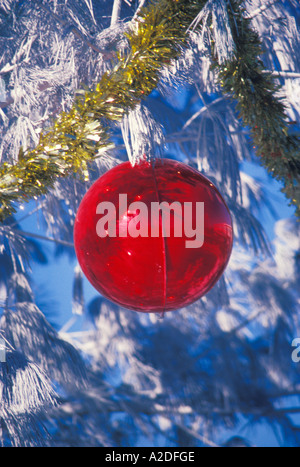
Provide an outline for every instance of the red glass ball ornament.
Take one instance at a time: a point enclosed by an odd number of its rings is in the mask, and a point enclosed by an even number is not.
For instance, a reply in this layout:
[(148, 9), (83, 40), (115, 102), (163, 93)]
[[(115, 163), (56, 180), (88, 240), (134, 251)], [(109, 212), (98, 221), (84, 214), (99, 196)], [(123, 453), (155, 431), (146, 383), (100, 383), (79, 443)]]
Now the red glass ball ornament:
[(175, 310), (191, 304), (209, 291), (222, 275), (230, 258), (233, 239), (231, 215), (222, 197), (214, 185), (196, 170), (180, 162), (167, 159), (158, 159), (152, 162), (143, 161), (133, 167), (129, 162), (122, 163), (110, 170), (98, 179), (87, 192), (80, 205), (76, 218), (74, 232), (75, 251), (82, 270), (91, 283), (102, 295), (125, 308), (145, 312), (161, 312)]

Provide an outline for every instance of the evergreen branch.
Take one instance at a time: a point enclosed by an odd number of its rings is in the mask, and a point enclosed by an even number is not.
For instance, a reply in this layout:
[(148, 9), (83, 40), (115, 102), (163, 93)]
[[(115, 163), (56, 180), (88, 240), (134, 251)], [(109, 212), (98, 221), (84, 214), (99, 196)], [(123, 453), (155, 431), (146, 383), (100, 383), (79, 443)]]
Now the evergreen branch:
[(127, 53), (118, 53), (118, 61), (110, 74), (106, 73), (93, 91), (79, 91), (72, 108), (68, 113), (64, 112), (59, 115), (51, 131), (41, 134), (39, 142), (35, 149), (25, 152), (20, 148), (18, 164), (4, 163), (0, 168), (0, 221), (15, 211), (13, 203), (26, 201), (46, 193), (54, 184), (57, 179), (78, 172), (88, 180), (88, 163), (111, 146), (108, 140), (108, 133), (102, 122), (103, 120), (120, 121), (127, 112), (132, 109), (155, 89), (159, 80), (162, 67), (180, 56), (182, 46), (186, 43), (186, 31), (194, 19), (206, 2), (205, 0), (162, 0), (153, 2), (148, 8), (142, 8), (130, 31), (126, 34), (131, 47)]
[[(0, 168), (0, 220), (15, 211), (13, 203), (26, 201), (31, 198), (44, 194), (52, 187), (57, 179), (78, 172), (88, 179), (88, 163), (110, 147), (108, 132), (102, 121), (121, 121), (125, 114), (134, 108), (155, 89), (159, 81), (162, 69), (180, 56), (182, 49), (188, 45), (187, 32), (192, 24), (199, 29), (202, 24), (199, 13), (208, 2), (204, 0), (153, 0), (149, 7), (142, 8), (126, 35), (130, 46), (128, 52), (118, 52), (118, 60), (111, 72), (105, 74), (93, 90), (79, 91), (71, 110), (60, 114), (50, 132), (41, 135), (37, 147), (30, 151), (20, 150), (18, 164), (4, 163)], [(233, 56), (225, 61), (218, 58), (215, 45), (212, 40), (212, 52), (215, 56), (215, 66), (223, 92), (232, 96), (238, 103), (237, 107), (245, 125), (251, 128), (254, 145), (263, 163), (272, 175), (284, 184), (283, 190), (297, 207), (300, 215), (300, 161), (298, 136), (289, 134), (285, 107), (276, 95), (278, 88), (274, 78), (266, 72), (260, 59), (262, 52), (261, 43), (257, 33), (250, 26), (250, 19), (245, 17), (241, 0), (231, 0), (227, 6), (235, 48)], [(211, 28), (213, 24), (205, 19), (205, 26)]]
[(219, 74), (218, 78), (223, 92), (233, 97), (237, 102), (237, 109), (245, 126), (250, 127), (256, 153), (260, 157), (263, 164), (272, 176), (283, 183), (282, 190), (296, 207), (296, 214), (300, 217), (300, 139), (298, 135), (290, 132), (289, 127), (293, 122), (289, 122), (286, 113), (286, 108), (277, 95), (280, 88), (277, 84), (273, 73), (267, 73), (260, 58), (263, 52), (260, 39), (256, 31), (252, 29), (250, 25), (251, 19), (245, 17), (240, 0), (231, 1), (231, 7), (229, 11), (232, 32), (236, 46), (236, 55), (233, 59), (222, 64), (216, 63), (216, 68)]

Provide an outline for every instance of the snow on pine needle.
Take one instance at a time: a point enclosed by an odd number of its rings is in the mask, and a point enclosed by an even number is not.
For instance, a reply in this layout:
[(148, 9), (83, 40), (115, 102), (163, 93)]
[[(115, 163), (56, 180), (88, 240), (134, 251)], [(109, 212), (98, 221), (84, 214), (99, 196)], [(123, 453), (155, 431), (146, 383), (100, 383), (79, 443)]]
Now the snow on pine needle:
[(5, 413), (14, 415), (31, 412), (35, 412), (40, 409), (46, 404), (51, 405), (55, 404), (55, 394), (51, 384), (45, 373), (34, 363), (27, 360), (23, 354), (15, 350), (7, 349), (6, 354), (6, 361), (0, 365), (0, 394), (1, 398), (0, 407), (0, 417), (5, 419)]
[(164, 148), (164, 137), (161, 125), (155, 121), (149, 110), (143, 105), (136, 108), (123, 118), (121, 126), (122, 135), (130, 162), (134, 165), (141, 159), (148, 157), (148, 158), (162, 155)]
[[(202, 21), (202, 29), (199, 34), (199, 38), (202, 43), (207, 39), (210, 43), (214, 42), (215, 52), (220, 64), (231, 59), (235, 51), (235, 43), (233, 38), (228, 15), (227, 5), (231, 1), (225, 0), (216, 1), (214, 0), (209, 0), (199, 14), (192, 23), (190, 27), (193, 31)], [(209, 28), (207, 28), (207, 23), (210, 17), (211, 18), (213, 27), (211, 33)]]

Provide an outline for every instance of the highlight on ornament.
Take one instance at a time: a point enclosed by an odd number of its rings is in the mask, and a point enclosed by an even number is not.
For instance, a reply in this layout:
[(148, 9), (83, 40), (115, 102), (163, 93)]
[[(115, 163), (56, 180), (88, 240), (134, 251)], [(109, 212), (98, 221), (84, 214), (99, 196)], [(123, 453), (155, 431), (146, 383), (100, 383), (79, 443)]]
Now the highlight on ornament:
[(180, 162), (167, 159), (158, 159), (150, 162), (144, 160), (132, 167), (130, 162), (121, 163), (101, 176), (88, 191), (81, 202), (76, 218), (74, 230), (74, 240), (77, 257), (84, 274), (97, 291), (107, 298), (125, 308), (143, 312), (162, 312), (175, 310), (190, 305), (208, 292), (221, 277), (228, 263), (231, 254), (233, 238), (231, 216), (225, 201), (213, 183), (196, 170)]

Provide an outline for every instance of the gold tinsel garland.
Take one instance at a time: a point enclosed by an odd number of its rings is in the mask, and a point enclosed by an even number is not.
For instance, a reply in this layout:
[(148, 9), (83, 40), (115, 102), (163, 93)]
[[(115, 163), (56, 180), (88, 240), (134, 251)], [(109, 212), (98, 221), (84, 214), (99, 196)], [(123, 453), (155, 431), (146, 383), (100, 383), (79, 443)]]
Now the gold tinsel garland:
[[(108, 133), (103, 120), (121, 121), (124, 115), (155, 89), (160, 78), (160, 70), (180, 55), (183, 47), (188, 45), (187, 30), (207, 2), (203, 0), (154, 0), (149, 7), (143, 8), (127, 35), (130, 47), (128, 52), (118, 55), (116, 64), (111, 72), (105, 74), (93, 90), (79, 92), (70, 111), (61, 113), (58, 117), (51, 131), (41, 134), (38, 145), (33, 150), (27, 151), (20, 150), (18, 164), (4, 163), (0, 168), (0, 221), (15, 211), (13, 204), (23, 202), (46, 193), (54, 184), (57, 179), (77, 172), (88, 180), (88, 164), (111, 146)], [(222, 64), (218, 63), (218, 57), (214, 57), (220, 83), (224, 92), (233, 96), (238, 101), (238, 108), (245, 124), (250, 126), (257, 150), (264, 164), (273, 175), (284, 183), (284, 191), (296, 206), (300, 208), (299, 171), (299, 142), (296, 136), (289, 136), (287, 129), (287, 121), (282, 103), (275, 96), (277, 89), (271, 76), (264, 73), (262, 62), (258, 58), (261, 53), (260, 39), (250, 27), (249, 20), (245, 19), (240, 0), (232, 0), (228, 9), (232, 32), (236, 45), (236, 52), (233, 58)]]

